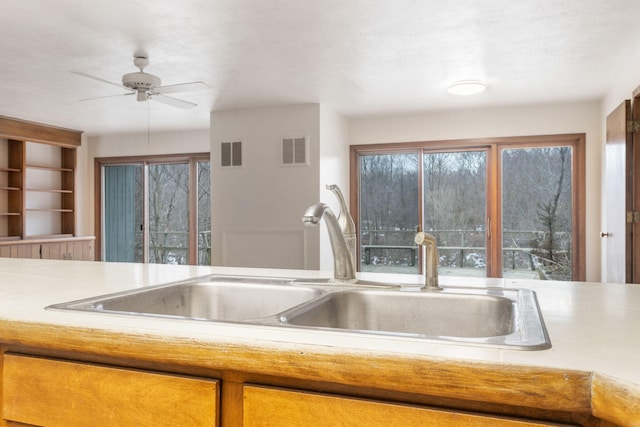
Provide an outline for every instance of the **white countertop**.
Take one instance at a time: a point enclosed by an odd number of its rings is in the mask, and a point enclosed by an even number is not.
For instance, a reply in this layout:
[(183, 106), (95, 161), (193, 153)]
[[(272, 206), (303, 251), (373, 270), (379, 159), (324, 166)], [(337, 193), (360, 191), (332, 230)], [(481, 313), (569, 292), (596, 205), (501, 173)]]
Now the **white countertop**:
[[(422, 340), (396, 337), (381, 337), (365, 334), (308, 330), (199, 321), (190, 321), (53, 310), (44, 310), (48, 305), (210, 274), (252, 275), (278, 277), (329, 278), (331, 273), (313, 271), (155, 265), (0, 258), (0, 321), (30, 322), (64, 326), (91, 328), (134, 334), (150, 335), (169, 340), (173, 338), (190, 339), (213, 344), (221, 342), (275, 348), (306, 348), (314, 346), (329, 352), (361, 353), (366, 352), (430, 356), (493, 363), (503, 363), (596, 372), (615, 377), (640, 385), (640, 285), (496, 279), (440, 277), (441, 286), (530, 288), (536, 291), (552, 345), (549, 350), (527, 351), (433, 343)], [(363, 274), (359, 277), (370, 280), (419, 284), (422, 278), (417, 275)]]

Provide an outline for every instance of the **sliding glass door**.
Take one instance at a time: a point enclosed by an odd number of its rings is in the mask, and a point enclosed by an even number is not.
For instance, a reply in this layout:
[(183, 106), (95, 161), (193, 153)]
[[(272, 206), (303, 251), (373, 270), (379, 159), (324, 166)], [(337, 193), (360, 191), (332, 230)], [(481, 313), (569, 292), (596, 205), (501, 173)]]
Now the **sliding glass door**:
[(573, 225), (572, 188), (572, 147), (562, 146), (560, 147), (508, 148), (502, 149), (502, 227), (503, 277), (521, 277), (525, 271), (528, 278), (532, 273), (542, 279), (551, 278), (562, 280), (572, 280), (572, 229)]
[(423, 174), (424, 206), (423, 215), (424, 221), (423, 230), (435, 237), (439, 249), (440, 263), (439, 273), (445, 275), (457, 275), (486, 276), (487, 245), (486, 236), (486, 221), (487, 217), (486, 196), (487, 181), (486, 176), (486, 151), (463, 151), (461, 152), (426, 152), (423, 156)]
[(395, 273), (419, 273), (418, 252), (414, 242), (414, 235), (420, 223), (419, 208), (419, 189), (418, 185), (419, 169), (419, 153), (382, 154), (360, 155), (360, 206), (358, 219), (360, 232), (358, 238), (361, 248), (361, 271), (369, 271)]
[(174, 158), (164, 157), (160, 158), (98, 159), (102, 169), (102, 180), (101, 219), (103, 224), (101, 238), (104, 261), (211, 265), (210, 231), (210, 166), (208, 156), (195, 156)]
[(585, 222), (584, 153), (584, 134), (414, 143), (352, 146), (352, 193), (356, 202), (351, 207), (359, 233), (360, 255), (360, 271), (373, 271), (413, 273), (422, 270), (415, 260), (419, 249), (412, 241), (417, 227), (435, 236), (439, 252), (439, 275), (527, 278), (545, 280), (584, 280), (585, 272), (584, 226)]

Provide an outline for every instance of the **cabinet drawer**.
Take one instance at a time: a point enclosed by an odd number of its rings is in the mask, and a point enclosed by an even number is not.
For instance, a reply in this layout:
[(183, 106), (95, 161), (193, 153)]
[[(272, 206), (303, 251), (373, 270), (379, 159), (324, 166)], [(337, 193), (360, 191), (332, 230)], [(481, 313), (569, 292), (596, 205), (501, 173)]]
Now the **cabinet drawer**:
[(8, 354), (4, 358), (2, 405), (2, 415), (4, 419), (24, 423), (45, 426), (155, 426), (217, 426), (217, 417), (219, 393), (218, 381), (159, 373)]
[(471, 427), (537, 427), (559, 425), (485, 415), (439, 410), (423, 407), (358, 399), (352, 398), (254, 386), (245, 386), (243, 390), (243, 427), (296, 426), (312, 426), (317, 427), (350, 425), (348, 426), (379, 427), (397, 426), (408, 427), (442, 426)]

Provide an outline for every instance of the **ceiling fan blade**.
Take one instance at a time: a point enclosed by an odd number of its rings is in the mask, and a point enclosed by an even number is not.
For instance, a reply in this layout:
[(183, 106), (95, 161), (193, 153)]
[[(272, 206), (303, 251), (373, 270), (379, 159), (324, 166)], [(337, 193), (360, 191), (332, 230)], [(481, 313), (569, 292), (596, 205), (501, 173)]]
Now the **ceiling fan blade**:
[(102, 96), (83, 99), (78, 100), (79, 102), (95, 100), (100, 99), (116, 97), (132, 95), (135, 94), (135, 91), (131, 91), (133, 92), (123, 93), (119, 94)]
[(157, 93), (154, 90), (154, 93), (149, 95), (149, 98), (159, 102), (175, 107), (182, 109), (189, 109), (193, 108), (197, 106), (197, 104), (175, 98), (167, 96)]
[(204, 82), (200, 81), (196, 81), (192, 82), (170, 85), (162, 86), (158, 88), (154, 89), (154, 93), (163, 94), (171, 93), (188, 92), (207, 90), (212, 88)]
[(115, 86), (123, 89), (123, 85), (118, 83), (113, 82), (94, 76), (85, 73), (79, 72), (71, 71), (71, 73), (87, 78), (104, 83)]

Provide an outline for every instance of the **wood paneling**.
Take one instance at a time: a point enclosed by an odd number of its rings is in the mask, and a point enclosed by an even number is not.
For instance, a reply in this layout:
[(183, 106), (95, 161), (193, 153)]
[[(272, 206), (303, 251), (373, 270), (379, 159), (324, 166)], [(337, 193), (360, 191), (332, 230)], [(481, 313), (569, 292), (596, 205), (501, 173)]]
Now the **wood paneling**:
[(218, 396), (218, 385), (217, 381), (92, 365), (16, 355), (4, 355), (2, 411), (4, 419), (36, 425), (86, 426), (89, 419), (94, 426), (207, 426), (217, 426)]
[(70, 259), (93, 261), (95, 258), (95, 238), (91, 236), (86, 237), (82, 237), (58, 239), (32, 239), (16, 241), (6, 241), (0, 242), (0, 257), (26, 258), (49, 259)]

